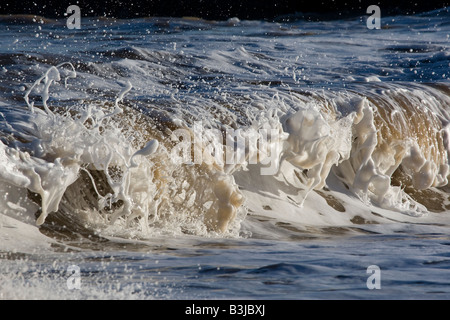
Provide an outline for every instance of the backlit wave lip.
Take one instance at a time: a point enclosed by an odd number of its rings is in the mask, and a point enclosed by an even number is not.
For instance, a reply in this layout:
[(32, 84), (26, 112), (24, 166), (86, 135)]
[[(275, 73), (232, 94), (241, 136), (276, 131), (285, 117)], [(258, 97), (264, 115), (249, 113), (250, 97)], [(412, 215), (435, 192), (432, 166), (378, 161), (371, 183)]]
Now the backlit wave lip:
[[(287, 108), (267, 108), (252, 120), (251, 125), (214, 128), (209, 124), (195, 131), (194, 122), (174, 117), (163, 125), (124, 104), (132, 83), (125, 84), (113, 103), (94, 101), (72, 106), (70, 110), (56, 109), (47, 103), (54, 83), (65, 84), (77, 75), (72, 64), (64, 63), (48, 69), (25, 93), (27, 108), (14, 110), (2, 107), (2, 137), (0, 144), (2, 190), (5, 194), (1, 211), (29, 213), (29, 208), (40, 206), (36, 223), (41, 226), (50, 215), (67, 216), (74, 226), (127, 237), (140, 237), (160, 232), (178, 232), (197, 235), (225, 234), (236, 236), (248, 210), (255, 210), (247, 205), (242, 188), (258, 193), (275, 179), (285, 179), (292, 193), (298, 193), (296, 206), (301, 209), (311, 193), (329, 188), (327, 182), (332, 175), (363, 203), (413, 216), (422, 216), (428, 212), (428, 206), (435, 211), (445, 211), (447, 196), (439, 188), (447, 187), (449, 137), (448, 116), (446, 106), (450, 105), (447, 86), (376, 84), (356, 92), (330, 92), (326, 94), (287, 92), (282, 104), (293, 104)], [(242, 186), (235, 182), (237, 176), (259, 173), (258, 184)], [(240, 153), (246, 161), (228, 163), (219, 150)], [(178, 157), (181, 143), (192, 143), (187, 159)], [(429, 205), (427, 189), (441, 200), (439, 205)], [(263, 145), (260, 134), (264, 130), (273, 130), (276, 134), (265, 136)], [(196, 151), (202, 153), (203, 161), (195, 164)], [(241, 131), (244, 140), (236, 141), (236, 128)], [(13, 195), (21, 195), (20, 200), (12, 199)], [(257, 137), (250, 145), (252, 135)], [(40, 86), (38, 95), (34, 90)]]

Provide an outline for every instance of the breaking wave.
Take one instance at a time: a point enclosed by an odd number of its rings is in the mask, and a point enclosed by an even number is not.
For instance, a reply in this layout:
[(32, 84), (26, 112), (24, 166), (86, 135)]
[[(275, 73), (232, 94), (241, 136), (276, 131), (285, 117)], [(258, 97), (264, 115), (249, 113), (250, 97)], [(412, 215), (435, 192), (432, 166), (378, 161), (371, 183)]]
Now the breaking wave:
[[(448, 224), (445, 217), (450, 207), (448, 189), (450, 130), (448, 70), (449, 55), (443, 35), (448, 25), (448, 11), (441, 9), (428, 16), (395, 17), (396, 27), (369, 33), (360, 20), (277, 23), (232, 20), (220, 22), (191, 19), (152, 18), (117, 21), (107, 18), (86, 20), (78, 32), (64, 29), (60, 22), (34, 17), (1, 17), (0, 23), (5, 25), (0, 56), (1, 69), (0, 134), (0, 212), (30, 225), (38, 225), (41, 232), (60, 239), (147, 238), (159, 235), (189, 235), (207, 237), (277, 237), (281, 231), (296, 237), (345, 231), (373, 232), (372, 225), (394, 222)], [(411, 25), (427, 42), (411, 42)], [(335, 30), (354, 30), (351, 34)]]
[[(275, 194), (281, 190), (266, 187), (280, 180), (298, 197), (297, 207), (301, 208), (311, 192), (331, 191), (326, 181), (332, 176), (363, 204), (395, 211), (411, 216), (422, 216), (430, 210), (443, 211), (448, 207), (445, 189), (448, 183), (449, 117), (446, 108), (450, 103), (449, 88), (444, 85), (423, 85), (379, 84), (361, 87), (359, 91), (313, 92), (279, 92), (276, 98), (261, 97), (249, 103), (243, 123), (223, 112), (211, 112), (202, 115), (203, 122), (195, 117), (181, 119), (162, 110), (138, 110), (127, 98), (132, 87), (130, 82), (124, 84), (114, 101), (73, 101), (70, 106), (49, 103), (52, 86), (68, 87), (77, 74), (73, 64), (63, 63), (49, 68), (24, 94), (26, 108), (1, 107), (0, 174), (2, 193), (1, 209), (3, 213), (22, 217), (60, 233), (62, 229), (129, 237), (147, 237), (156, 234), (173, 234), (184, 233), (198, 235), (224, 234), (238, 237), (241, 224), (248, 212), (257, 210), (249, 206), (241, 189), (248, 190), (263, 197), (266, 189)], [(336, 199), (331, 211), (337, 208)], [(430, 202), (430, 193), (436, 195)]]

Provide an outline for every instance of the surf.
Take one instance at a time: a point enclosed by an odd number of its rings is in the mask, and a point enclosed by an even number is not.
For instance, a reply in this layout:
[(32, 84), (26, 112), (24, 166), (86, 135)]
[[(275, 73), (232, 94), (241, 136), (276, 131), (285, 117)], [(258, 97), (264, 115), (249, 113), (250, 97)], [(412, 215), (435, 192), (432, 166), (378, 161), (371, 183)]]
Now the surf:
[[(422, 216), (431, 210), (446, 211), (447, 196), (444, 190), (448, 183), (448, 115), (445, 106), (449, 105), (448, 88), (418, 85), (414, 88), (380, 84), (362, 92), (334, 92), (326, 94), (286, 92), (281, 100), (270, 100), (267, 104), (283, 104), (284, 108), (272, 107), (252, 118), (251, 125), (239, 127), (240, 136), (231, 128), (203, 128), (192, 122), (170, 119), (163, 123), (122, 103), (132, 87), (131, 83), (126, 83), (113, 102), (94, 101), (74, 105), (67, 109), (49, 106), (50, 89), (56, 82), (65, 87), (77, 74), (72, 64), (66, 63), (49, 68), (23, 95), (28, 108), (3, 110), (2, 137), (0, 147), (2, 188), (5, 196), (2, 202), (2, 211), (13, 215), (27, 213), (29, 221), (36, 215), (35, 223), (42, 226), (51, 214), (59, 218), (52, 220), (80, 226), (88, 230), (128, 237), (146, 237), (162, 233), (183, 233), (207, 236), (213, 234), (239, 235), (240, 226), (249, 211), (262, 210), (245, 206), (246, 200), (240, 188), (249, 189), (260, 197), (264, 197), (264, 189), (276, 179), (283, 182), (288, 190), (297, 196), (296, 207), (306, 210), (305, 201), (311, 193), (324, 191), (335, 192), (327, 183), (331, 177), (366, 205), (397, 211), (409, 216)], [(259, 181), (256, 185), (240, 185), (234, 180), (250, 174), (248, 182)], [(257, 143), (262, 131), (269, 129), (276, 133), (265, 137), (264, 143)], [(424, 194), (431, 194), (442, 201), (431, 206)], [(240, 155), (241, 162), (231, 161), (225, 157), (231, 154)], [(185, 146), (192, 147), (182, 158), (178, 157)], [(9, 199), (13, 194), (21, 194), (20, 201)], [(38, 212), (28, 212), (33, 205), (39, 206)], [(276, 170), (264, 175), (268, 165)], [(37, 86), (43, 87), (39, 94), (33, 92)], [(280, 190), (270, 188), (270, 193), (277, 194)], [(29, 102), (33, 93), (35, 101)]]

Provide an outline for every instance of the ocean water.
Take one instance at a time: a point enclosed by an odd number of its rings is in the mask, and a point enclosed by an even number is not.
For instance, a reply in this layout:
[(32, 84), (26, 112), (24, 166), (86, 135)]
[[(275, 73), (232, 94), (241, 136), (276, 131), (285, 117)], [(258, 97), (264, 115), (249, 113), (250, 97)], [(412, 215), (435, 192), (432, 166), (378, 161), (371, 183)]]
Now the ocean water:
[(450, 196), (448, 187), (450, 138), (450, 53), (449, 49), (450, 13), (443, 9), (410, 16), (381, 17), (381, 29), (368, 29), (365, 16), (331, 21), (241, 21), (236, 18), (221, 22), (189, 18), (142, 18), (136, 19), (82, 18), (81, 29), (67, 29), (66, 21), (29, 16), (0, 16), (0, 299), (372, 299), (450, 299)]

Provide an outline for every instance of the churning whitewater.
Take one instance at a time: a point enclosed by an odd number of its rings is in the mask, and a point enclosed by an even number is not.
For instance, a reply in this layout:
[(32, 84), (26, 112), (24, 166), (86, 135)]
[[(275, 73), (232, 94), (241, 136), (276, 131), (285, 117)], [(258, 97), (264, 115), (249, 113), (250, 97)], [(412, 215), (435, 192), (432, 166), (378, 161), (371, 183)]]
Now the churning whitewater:
[[(50, 68), (23, 94), (28, 108), (4, 110), (3, 115), (1, 151), (1, 175), (5, 209), (28, 211), (21, 204), (10, 200), (7, 195), (23, 194), (21, 201), (39, 206), (36, 225), (42, 225), (49, 215), (59, 213), (93, 226), (121, 224), (123, 229), (131, 228), (151, 235), (151, 228), (168, 225), (184, 232), (200, 234), (211, 231), (224, 233), (236, 231), (246, 212), (243, 206), (245, 198), (233, 176), (260, 175), (260, 184), (271, 185), (273, 179), (283, 179), (293, 193), (299, 193), (298, 207), (302, 209), (309, 192), (326, 189), (328, 176), (334, 175), (348, 191), (363, 203), (417, 217), (428, 212), (427, 200), (419, 193), (423, 190), (430, 190), (443, 200), (432, 206), (445, 210), (447, 196), (436, 187), (445, 187), (448, 182), (448, 115), (445, 109), (450, 99), (443, 88), (420, 85), (408, 88), (392, 85), (388, 88), (378, 85), (364, 93), (338, 91), (326, 94), (283, 92), (275, 99), (258, 101), (257, 115), (247, 108), (243, 123), (218, 109), (206, 119), (196, 121), (180, 119), (175, 115), (169, 118), (153, 118), (121, 103), (133, 85), (128, 81), (114, 102), (75, 102), (69, 108), (48, 106), (52, 85), (57, 83), (66, 90), (69, 80), (77, 75), (72, 63), (64, 63)], [(41, 86), (36, 102), (29, 100)], [(258, 194), (258, 187), (251, 190)], [(225, 119), (218, 123), (217, 117)]]
[(0, 217), (2, 252), (38, 252), (49, 244), (65, 250), (101, 250), (106, 243), (141, 243), (161, 238), (168, 239), (206, 239), (210, 241), (285, 241), (325, 238), (341, 235), (363, 237), (368, 234), (389, 234), (403, 228), (448, 235), (450, 202), (448, 185), (450, 138), (449, 31), (448, 12), (444, 9), (419, 15), (394, 17), (388, 27), (378, 30), (368, 30), (362, 18), (321, 22), (296, 21), (283, 23), (233, 20), (219, 22), (190, 19), (153, 18), (120, 20), (86, 19), (81, 30), (68, 30), (59, 21), (35, 17), (17, 17), (22, 24), (12, 23), (14, 19), (1, 17), (0, 52)]

